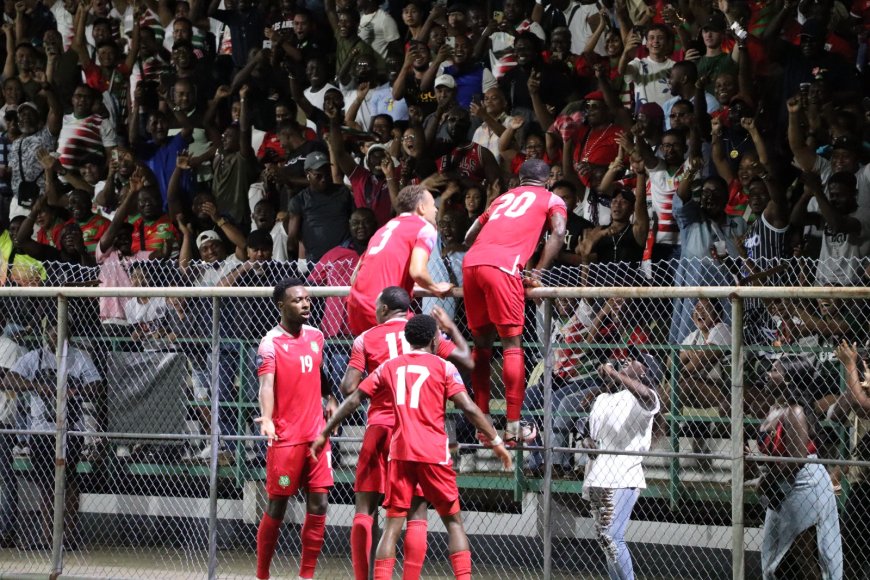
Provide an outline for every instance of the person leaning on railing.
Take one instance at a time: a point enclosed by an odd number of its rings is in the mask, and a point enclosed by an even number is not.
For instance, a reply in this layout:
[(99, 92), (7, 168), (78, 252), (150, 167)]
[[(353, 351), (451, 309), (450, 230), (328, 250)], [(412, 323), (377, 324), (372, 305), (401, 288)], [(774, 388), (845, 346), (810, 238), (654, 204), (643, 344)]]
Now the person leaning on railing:
[[(801, 570), (811, 570), (817, 566), (822, 578), (841, 579), (843, 574), (843, 557), (837, 504), (831, 479), (825, 467), (817, 463), (798, 463), (770, 462), (758, 481), (758, 491), (766, 508), (761, 551), (762, 572), (765, 579), (780, 577)], [(776, 401), (759, 428), (759, 449), (764, 455), (813, 459), (817, 457), (816, 432), (817, 420), (813, 411), (813, 403), (807, 398), (807, 390), (819, 378), (812, 364), (802, 357), (787, 355), (776, 361), (767, 379)]]

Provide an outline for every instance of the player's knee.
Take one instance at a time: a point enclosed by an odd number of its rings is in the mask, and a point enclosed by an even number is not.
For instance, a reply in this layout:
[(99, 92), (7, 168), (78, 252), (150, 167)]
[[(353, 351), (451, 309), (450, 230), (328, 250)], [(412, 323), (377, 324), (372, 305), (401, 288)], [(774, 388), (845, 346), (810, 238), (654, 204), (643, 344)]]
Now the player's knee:
[(422, 497), (415, 497), (412, 503), (408, 516), (410, 520), (423, 520), (427, 519), (428, 504)]
[(326, 515), (328, 504), (328, 499), (327, 490), (323, 489), (311, 489), (307, 495), (307, 504), (306, 509), (307, 513), (314, 515)]
[(270, 517), (277, 520), (283, 520), (286, 510), (288, 502), (288, 497), (270, 497), (265, 510)]
[(406, 518), (408, 514), (408, 510), (404, 508), (397, 508), (391, 507), (387, 509), (386, 516), (388, 518)]
[(519, 348), (521, 345), (521, 339), (523, 331), (522, 325), (498, 325), (497, 328), (498, 335), (500, 338), (503, 348)]

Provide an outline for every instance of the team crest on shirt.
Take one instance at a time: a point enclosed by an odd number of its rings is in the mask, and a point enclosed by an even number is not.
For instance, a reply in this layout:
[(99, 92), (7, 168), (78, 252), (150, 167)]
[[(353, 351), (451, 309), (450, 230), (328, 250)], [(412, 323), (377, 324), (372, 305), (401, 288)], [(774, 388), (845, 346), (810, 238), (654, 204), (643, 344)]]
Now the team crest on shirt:
[(311, 344), (311, 349), (314, 353), (318, 353), (319, 349), (319, 347), (316, 341), (313, 341), (309, 344)]
[(285, 343), (282, 345), (285, 352), (288, 352), (289, 350), (289, 345)]
[(278, 485), (282, 487), (289, 487), (290, 485), (290, 477), (287, 475), (283, 475), (279, 477), (278, 481)]

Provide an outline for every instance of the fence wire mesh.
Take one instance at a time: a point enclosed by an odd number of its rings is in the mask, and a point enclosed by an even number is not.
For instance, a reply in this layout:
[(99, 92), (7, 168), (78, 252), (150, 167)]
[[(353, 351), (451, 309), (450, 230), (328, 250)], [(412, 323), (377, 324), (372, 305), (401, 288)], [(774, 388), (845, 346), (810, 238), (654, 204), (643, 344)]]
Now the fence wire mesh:
[[(516, 471), (505, 474), (491, 451), (478, 446), (473, 428), (459, 413), (448, 412), (448, 431), (456, 443), (454, 463), (476, 576), (499, 578), (602, 578), (631, 570), (637, 578), (726, 578), (732, 575), (734, 468), (746, 450), (743, 525), (737, 537), (746, 550), (746, 577), (796, 577), (817, 570), (825, 577), (867, 578), (868, 543), (870, 375), (864, 376), (870, 312), (866, 293), (857, 298), (794, 299), (786, 287), (811, 285), (818, 271), (846, 270), (853, 286), (866, 286), (866, 264), (831, 265), (795, 258), (760, 268), (710, 259), (555, 268), (540, 275), (554, 297), (528, 299), (524, 337), (526, 384), (523, 419), (538, 424), (542, 438), (515, 452)], [(264, 446), (253, 419), (258, 415), (255, 353), (261, 337), (279, 321), (268, 289), (286, 276), (306, 276), (312, 285), (346, 286), (354, 265), (342, 262), (300, 270), (296, 263), (192, 263), (181, 269), (168, 262), (120, 262), (93, 270), (48, 263), (54, 285), (152, 287), (147, 297), (129, 297), (108, 291), (103, 296), (58, 298), (37, 292), (40, 276), (15, 275), (19, 288), (0, 297), (6, 330), (2, 342), (5, 396), (0, 447), (2, 547), (0, 565), (3, 572), (113, 578), (251, 577), (256, 564), (256, 535), (265, 502)], [(335, 443), (326, 537), (316, 576), (320, 578), (352, 578), (349, 535), (354, 513), (353, 481), (366, 417), (361, 411), (346, 421)], [(324, 288), (314, 300), (312, 324), (325, 333), (324, 369), (338, 398), (353, 339), (347, 328), (344, 292)], [(63, 550), (52, 549), (55, 478), (55, 408), (62, 392), (67, 392), (66, 487)], [(704, 298), (700, 287), (679, 298), (648, 298), (640, 287), (731, 286), (783, 286), (772, 298), (746, 298), (739, 313), (727, 298)], [(274, 576), (294, 576), (298, 570), (304, 505), (301, 498), (288, 509), (272, 568)], [(432, 511), (424, 577), (451, 577), (444, 527)], [(505, 392), (498, 348), (491, 368), (494, 424), (504, 427)], [(435, 304), (445, 308), (468, 338), (462, 298), (420, 298), (414, 308), (427, 313)], [(199, 289), (220, 285), (235, 288), (217, 299)], [(826, 463), (789, 463), (788, 456), (817, 458)], [(734, 424), (744, 426), (735, 460)], [(734, 384), (740, 385), (742, 408), (733, 408)]]

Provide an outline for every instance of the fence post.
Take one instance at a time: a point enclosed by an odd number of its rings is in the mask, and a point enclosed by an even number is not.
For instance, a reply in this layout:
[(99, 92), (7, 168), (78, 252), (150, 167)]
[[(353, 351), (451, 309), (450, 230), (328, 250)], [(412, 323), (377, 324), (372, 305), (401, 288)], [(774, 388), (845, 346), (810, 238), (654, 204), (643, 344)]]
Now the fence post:
[(743, 299), (737, 296), (731, 296), (732, 321), (731, 368), (731, 443), (732, 515), (732, 580), (743, 580), (745, 573), (744, 553), (745, 551), (744, 536), (744, 429), (743, 404), (744, 400), (743, 375)]
[(552, 397), (553, 352), (552, 339), (552, 319), (553, 299), (547, 298), (544, 303), (544, 325), (543, 334), (544, 356), (544, 373), (542, 378), (544, 391), (543, 402), (544, 413), (543, 421), (544, 468), (543, 491), (543, 580), (550, 580), (552, 572), (552, 528), (551, 524), (552, 504), (552, 494), (551, 490), (552, 482), (553, 454), (552, 448), (553, 422)]
[(220, 425), (219, 418), (220, 408), (219, 404), (220, 382), (220, 298), (216, 296), (212, 298), (212, 322), (211, 345), (211, 371), (210, 375), (211, 389), (211, 450), (209, 476), (208, 548), (208, 576), (210, 580), (216, 578), (217, 568), (217, 511), (218, 489), (218, 455), (220, 448)]
[(68, 343), (68, 301), (66, 297), (58, 294), (57, 301), (56, 375), (57, 396), (56, 401), (56, 419), (55, 466), (53, 516), (51, 577), (56, 578), (62, 573), (63, 563), (63, 552), (65, 501), (66, 460), (67, 416), (67, 382), (66, 378)]

